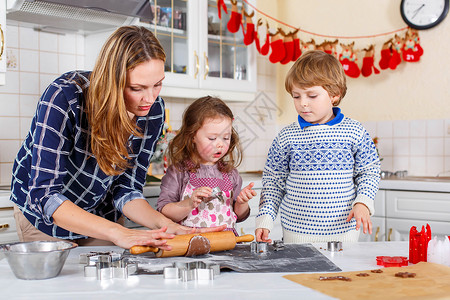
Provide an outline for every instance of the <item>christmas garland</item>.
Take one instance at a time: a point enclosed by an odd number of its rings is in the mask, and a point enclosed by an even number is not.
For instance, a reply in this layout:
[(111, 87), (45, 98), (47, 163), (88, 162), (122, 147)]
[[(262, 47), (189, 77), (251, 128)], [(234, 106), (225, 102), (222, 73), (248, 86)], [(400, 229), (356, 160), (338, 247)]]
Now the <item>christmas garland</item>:
[[(361, 75), (367, 77), (373, 74), (379, 74), (380, 70), (375, 65), (375, 44), (370, 44), (366, 49), (354, 49), (355, 42), (347, 43), (340, 43), (339, 39), (351, 39), (372, 38), (382, 36), (392, 36), (382, 45), (378, 65), (381, 70), (390, 69), (394, 71), (401, 62), (417, 62), (423, 54), (418, 31), (408, 27), (385, 33), (365, 36), (343, 37), (324, 35), (302, 30), (276, 19), (256, 8), (246, 0), (242, 0), (242, 9), (239, 11), (237, 0), (231, 0), (231, 11), (227, 26), (228, 31), (235, 33), (242, 29), (245, 45), (255, 44), (257, 51), (264, 56), (268, 56), (270, 62), (285, 64), (298, 59), (302, 53), (311, 50), (321, 50), (338, 58), (342, 65), (347, 76), (356, 78)], [(259, 35), (260, 26), (264, 24), (261, 17), (257, 20), (256, 24), (252, 21), (256, 11), (264, 16), (289, 29), (289, 32), (279, 27), (275, 30), (270, 28), (267, 20), (265, 20), (266, 28), (264, 38)], [(315, 36), (335, 39), (330, 41), (326, 39), (318, 45), (313, 38), (306, 42), (298, 37), (299, 31)], [(222, 9), (228, 16), (228, 8), (223, 0), (217, 0), (218, 16), (222, 19)], [(358, 65), (357, 52), (364, 51), (362, 66)], [(244, 8), (243, 2), (252, 8), (252, 12), (248, 13)]]

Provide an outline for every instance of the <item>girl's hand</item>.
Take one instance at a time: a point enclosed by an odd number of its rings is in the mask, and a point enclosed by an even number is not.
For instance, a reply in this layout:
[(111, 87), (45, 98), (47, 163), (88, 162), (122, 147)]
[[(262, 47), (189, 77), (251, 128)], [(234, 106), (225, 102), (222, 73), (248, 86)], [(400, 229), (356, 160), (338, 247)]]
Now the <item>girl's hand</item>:
[(350, 212), (348, 217), (346, 221), (348, 222), (354, 217), (356, 221), (356, 230), (359, 230), (360, 227), (363, 226), (363, 231), (365, 235), (367, 233), (372, 234), (372, 223), (370, 219), (369, 209), (363, 204), (361, 203), (356, 203)]
[(202, 201), (212, 195), (212, 189), (209, 187), (200, 187), (196, 189), (195, 189), (189, 199), (189, 204), (192, 209), (197, 208)]
[(246, 203), (255, 196), (257, 195), (256, 191), (252, 189), (254, 185), (254, 184), (252, 181), (249, 185), (242, 189), (236, 200), (237, 203), (240, 204), (244, 204)]
[(273, 240), (269, 239), (269, 235), (270, 231), (268, 229), (264, 228), (257, 228), (255, 231), (255, 237), (257, 242), (262, 242), (271, 243), (272, 241)]

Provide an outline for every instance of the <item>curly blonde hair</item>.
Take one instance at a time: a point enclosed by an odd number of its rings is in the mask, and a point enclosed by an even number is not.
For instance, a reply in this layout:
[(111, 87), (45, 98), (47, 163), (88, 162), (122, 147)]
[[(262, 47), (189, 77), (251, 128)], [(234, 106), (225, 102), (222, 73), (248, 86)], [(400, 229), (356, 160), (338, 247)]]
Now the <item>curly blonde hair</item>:
[[(173, 165), (180, 171), (186, 170), (190, 172), (195, 172), (200, 166), (200, 157), (193, 142), (195, 136), (197, 132), (203, 125), (205, 120), (220, 117), (226, 117), (235, 120), (231, 109), (221, 100), (212, 96), (207, 96), (198, 99), (191, 104), (184, 112), (182, 121), (182, 125), (178, 133), (170, 143), (168, 147), (168, 156), (169, 164)], [(239, 138), (236, 131), (232, 126), (232, 131), (229, 148), (226, 154), (217, 162), (219, 170), (227, 173), (239, 166), (242, 160), (242, 150), (239, 142)]]
[(135, 122), (131, 120), (127, 112), (123, 93), (125, 88), (127, 72), (140, 64), (153, 59), (158, 59), (164, 62), (166, 57), (163, 48), (151, 31), (143, 27), (133, 26), (124, 26), (117, 29), (108, 39), (103, 46), (98, 57), (90, 77), (90, 86), (88, 87), (86, 99), (87, 104), (86, 109), (88, 118), (90, 139), (90, 149), (96, 158), (100, 168), (106, 175), (118, 175), (129, 167), (129, 150), (127, 143), (129, 135), (142, 136), (141, 130), (137, 127)]

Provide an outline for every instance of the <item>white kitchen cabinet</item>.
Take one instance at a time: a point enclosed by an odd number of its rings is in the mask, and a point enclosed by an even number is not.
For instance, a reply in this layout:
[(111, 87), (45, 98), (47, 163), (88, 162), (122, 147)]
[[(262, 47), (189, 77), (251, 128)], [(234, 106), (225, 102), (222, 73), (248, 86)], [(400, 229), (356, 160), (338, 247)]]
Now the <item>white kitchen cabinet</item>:
[[(239, 101), (253, 101), (256, 90), (256, 51), (254, 45), (246, 46), (243, 42), (243, 35), (241, 30), (234, 34), (230, 33), (226, 27), (229, 16), (222, 11), (222, 19), (218, 19), (217, 0), (151, 0), (153, 18), (148, 20), (140, 20), (135, 24), (147, 27), (154, 32), (166, 52), (165, 78), (161, 95), (176, 98), (196, 98), (208, 95), (218, 96), (224, 100)], [(102, 32), (86, 35), (86, 69), (92, 69), (95, 59), (103, 43), (111, 32)], [(228, 13), (231, 13), (231, 6), (228, 2)], [(239, 1), (239, 6), (243, 4)]]
[(2, 0), (4, 1), (0, 1), (0, 85), (5, 85), (6, 81), (6, 48), (6, 1)]
[(8, 243), (17, 242), (19, 241), (16, 229), (16, 226), (14, 218), (13, 210), (12, 206), (7, 208), (0, 208), (0, 244)]

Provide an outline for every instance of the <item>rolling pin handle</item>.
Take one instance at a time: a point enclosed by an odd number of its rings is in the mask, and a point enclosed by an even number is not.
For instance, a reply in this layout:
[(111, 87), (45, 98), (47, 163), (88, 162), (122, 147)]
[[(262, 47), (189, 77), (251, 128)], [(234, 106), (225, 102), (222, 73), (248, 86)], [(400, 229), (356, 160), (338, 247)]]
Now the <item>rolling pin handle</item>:
[(139, 254), (147, 252), (155, 252), (155, 253), (159, 251), (159, 248), (157, 248), (149, 246), (139, 245), (135, 245), (137, 246), (132, 246), (130, 249), (130, 253), (134, 255), (137, 254)]
[(254, 237), (253, 235), (249, 234), (245, 235), (236, 237), (236, 241), (237, 243), (240, 242), (249, 242), (253, 241)]

